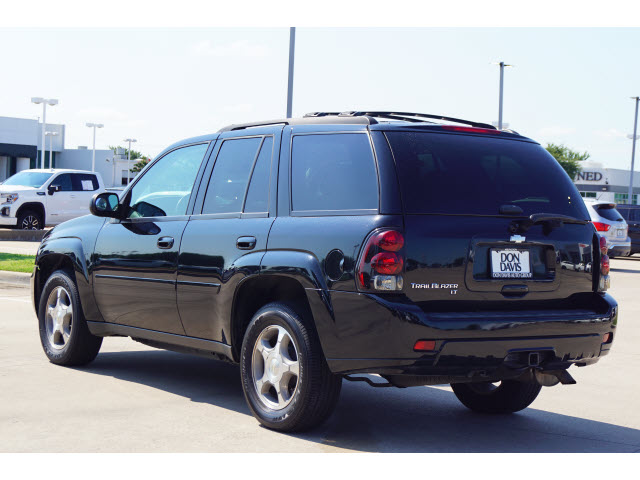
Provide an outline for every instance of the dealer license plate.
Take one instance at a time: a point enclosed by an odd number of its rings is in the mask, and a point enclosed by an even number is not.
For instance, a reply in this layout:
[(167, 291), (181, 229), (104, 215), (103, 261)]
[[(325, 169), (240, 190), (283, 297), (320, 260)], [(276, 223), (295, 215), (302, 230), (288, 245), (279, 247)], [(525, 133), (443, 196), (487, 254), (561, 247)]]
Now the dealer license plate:
[(626, 236), (626, 232), (625, 229), (618, 229), (617, 232), (617, 238), (624, 238)]
[(499, 250), (491, 250), (492, 278), (532, 278), (529, 255), (529, 251), (514, 249), (503, 249)]

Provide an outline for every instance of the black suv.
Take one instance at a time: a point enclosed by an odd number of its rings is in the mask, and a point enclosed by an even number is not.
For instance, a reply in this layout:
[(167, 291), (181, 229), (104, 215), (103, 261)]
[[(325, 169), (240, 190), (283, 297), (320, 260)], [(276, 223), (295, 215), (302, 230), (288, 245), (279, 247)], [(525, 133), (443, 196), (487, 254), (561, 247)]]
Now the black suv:
[(271, 429), (291, 431), (313, 427), (332, 414), (344, 379), (402, 387), (450, 383), (461, 403), (478, 412), (505, 413), (524, 409), (535, 400), (542, 386), (575, 383), (567, 368), (593, 364), (610, 351), (617, 320), (617, 303), (607, 294), (609, 262), (579, 194), (559, 164), (537, 143), (511, 131), (500, 131), (487, 124), (425, 114), (381, 112), (317, 112), (301, 118), (228, 126), (217, 133), (178, 142), (158, 155), (120, 197), (106, 192), (94, 196), (90, 215), (58, 225), (45, 236), (38, 252), (31, 284), (42, 344), (51, 363), (82, 366), (96, 358), (104, 336), (126, 336), (150, 346), (213, 357), (239, 363), (245, 397), (256, 419)]
[(617, 211), (621, 214), (628, 224), (628, 232), (631, 242), (631, 249), (630, 254), (632, 255), (640, 252), (640, 205), (632, 205), (618, 204), (616, 207)]

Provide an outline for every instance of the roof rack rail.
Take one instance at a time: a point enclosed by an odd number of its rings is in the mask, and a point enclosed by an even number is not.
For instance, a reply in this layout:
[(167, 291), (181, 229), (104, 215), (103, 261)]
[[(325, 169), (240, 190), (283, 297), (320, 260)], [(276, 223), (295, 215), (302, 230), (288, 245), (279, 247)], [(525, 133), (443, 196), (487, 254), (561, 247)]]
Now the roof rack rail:
[(430, 119), (441, 120), (464, 124), (479, 128), (485, 128), (495, 130), (495, 126), (489, 124), (445, 116), (430, 114), (407, 112), (377, 111), (347, 111), (343, 112), (314, 112), (306, 114), (304, 117), (323, 117), (328, 116), (351, 117), (361, 116), (370, 117), (375, 124), (375, 117), (412, 122), (420, 122), (424, 119)]
[(284, 119), (280, 119), (278, 120), (274, 120), (262, 121), (240, 124), (233, 124), (225, 127), (219, 130), (218, 133), (221, 133), (229, 131), (239, 130), (252, 127), (268, 126), (273, 125), (287, 125), (290, 123)]

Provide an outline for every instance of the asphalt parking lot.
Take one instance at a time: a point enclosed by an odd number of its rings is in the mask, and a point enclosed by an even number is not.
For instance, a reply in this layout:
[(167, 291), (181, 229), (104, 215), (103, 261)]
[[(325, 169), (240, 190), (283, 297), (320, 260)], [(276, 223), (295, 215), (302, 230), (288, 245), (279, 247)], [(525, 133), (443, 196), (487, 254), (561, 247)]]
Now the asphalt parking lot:
[(333, 417), (319, 429), (310, 433), (291, 435), (275, 433), (259, 426), (244, 402), (237, 366), (206, 359), (153, 349), (124, 338), (107, 338), (96, 361), (86, 368), (62, 368), (49, 363), (41, 350), (28, 288), (0, 283), (0, 316), (4, 338), (0, 344), (0, 452), (328, 452), (345, 451), (368, 452), (640, 452), (640, 412), (636, 407), (640, 396), (640, 353), (636, 345), (640, 344), (640, 255), (630, 259), (612, 259), (612, 293), (620, 304), (620, 320), (612, 353), (593, 367), (570, 369), (578, 385), (545, 388), (529, 409), (511, 416), (481, 416), (464, 409), (448, 387), (426, 387), (374, 389), (363, 384), (344, 381), (342, 395)]

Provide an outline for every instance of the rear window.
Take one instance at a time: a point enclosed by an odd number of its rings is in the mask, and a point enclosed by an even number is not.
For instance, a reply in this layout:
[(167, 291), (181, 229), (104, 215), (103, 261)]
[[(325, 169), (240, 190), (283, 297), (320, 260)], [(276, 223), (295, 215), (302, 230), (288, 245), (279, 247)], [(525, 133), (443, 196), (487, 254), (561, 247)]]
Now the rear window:
[(501, 205), (516, 205), (522, 208), (524, 216), (543, 212), (567, 215), (583, 219), (590, 219), (582, 199), (568, 176), (553, 157), (540, 145), (527, 142), (476, 136), (417, 132), (386, 132), (396, 160), (405, 212), (412, 214), (439, 213), (450, 214), (499, 215)]
[(610, 205), (596, 205), (595, 207), (598, 214), (602, 217), (608, 220), (613, 221), (622, 221), (623, 219), (620, 213), (616, 209), (616, 208)]

